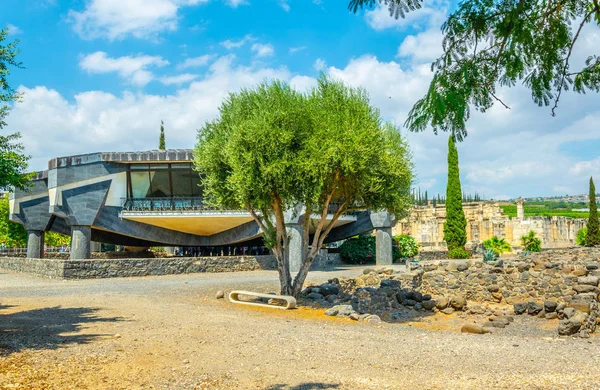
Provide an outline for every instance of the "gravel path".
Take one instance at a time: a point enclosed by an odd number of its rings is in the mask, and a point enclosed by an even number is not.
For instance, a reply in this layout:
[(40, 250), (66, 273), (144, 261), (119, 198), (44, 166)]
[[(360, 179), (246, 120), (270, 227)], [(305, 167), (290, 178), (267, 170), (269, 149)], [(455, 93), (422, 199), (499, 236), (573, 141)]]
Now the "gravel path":
[[(515, 323), (495, 334), (471, 335), (457, 333), (465, 319), (438, 314), (420, 321), (376, 325), (323, 316), (323, 311), (306, 307), (291, 311), (234, 306), (226, 301), (213, 299), (217, 290), (239, 288), (267, 291), (277, 289), (277, 276), (274, 272), (260, 271), (231, 274), (206, 274), (78, 281), (47, 280), (0, 271), (0, 388), (39, 389), (148, 389), (352, 389), (489, 388), (596, 389), (600, 388), (600, 336), (585, 340), (555, 337), (556, 324), (518, 316)], [(318, 282), (334, 277), (359, 275), (361, 268), (350, 267), (345, 270), (310, 273), (311, 280)]]

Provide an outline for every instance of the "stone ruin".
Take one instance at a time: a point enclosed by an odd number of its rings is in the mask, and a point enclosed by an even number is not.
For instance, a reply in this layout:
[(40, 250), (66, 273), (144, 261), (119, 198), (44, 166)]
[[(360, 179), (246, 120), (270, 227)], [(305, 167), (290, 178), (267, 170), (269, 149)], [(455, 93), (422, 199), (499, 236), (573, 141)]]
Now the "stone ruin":
[[(366, 269), (362, 275), (349, 279), (334, 279), (320, 286), (309, 286), (302, 295), (328, 308), (327, 314), (347, 317), (358, 320), (367, 319), (377, 321), (385, 318), (393, 321), (407, 314), (402, 312), (403, 307), (416, 312), (439, 311), (449, 314), (455, 311), (471, 314), (488, 314), (491, 324), (485, 323), (484, 327), (503, 327), (512, 322), (512, 315), (526, 314), (548, 319), (559, 318), (558, 333), (562, 335), (578, 334), (584, 338), (594, 332), (600, 317), (598, 308), (600, 271), (600, 248), (571, 248), (533, 253), (515, 258), (503, 259), (490, 263), (485, 263), (480, 260), (429, 262), (425, 264), (409, 263), (409, 272), (397, 273), (390, 269)], [(496, 312), (480, 306), (488, 303), (512, 305), (513, 309)], [(482, 333), (482, 329), (477, 328), (475, 333)]]

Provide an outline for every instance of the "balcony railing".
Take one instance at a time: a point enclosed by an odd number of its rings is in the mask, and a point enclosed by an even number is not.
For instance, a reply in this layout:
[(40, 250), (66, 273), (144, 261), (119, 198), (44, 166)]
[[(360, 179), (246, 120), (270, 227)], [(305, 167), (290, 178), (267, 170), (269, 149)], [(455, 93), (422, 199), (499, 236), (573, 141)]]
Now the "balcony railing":
[[(166, 197), (162, 198), (122, 198), (122, 211), (141, 212), (163, 212), (176, 211), (180, 212), (191, 211), (227, 211), (244, 212), (247, 210), (225, 210), (205, 204), (202, 197)], [(340, 205), (336, 203), (329, 204), (329, 213), (334, 214), (338, 209)], [(349, 211), (343, 215), (357, 215), (361, 211)]]

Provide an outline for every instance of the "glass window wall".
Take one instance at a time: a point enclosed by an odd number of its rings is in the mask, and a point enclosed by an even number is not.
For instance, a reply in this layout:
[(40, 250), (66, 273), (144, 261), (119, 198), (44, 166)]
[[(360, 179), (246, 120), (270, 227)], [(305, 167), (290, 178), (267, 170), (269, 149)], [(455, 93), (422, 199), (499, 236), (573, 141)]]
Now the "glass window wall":
[(129, 198), (147, 198), (188, 197), (198, 197), (202, 195), (199, 174), (195, 171), (190, 163), (184, 164), (132, 164), (128, 173), (128, 194)]

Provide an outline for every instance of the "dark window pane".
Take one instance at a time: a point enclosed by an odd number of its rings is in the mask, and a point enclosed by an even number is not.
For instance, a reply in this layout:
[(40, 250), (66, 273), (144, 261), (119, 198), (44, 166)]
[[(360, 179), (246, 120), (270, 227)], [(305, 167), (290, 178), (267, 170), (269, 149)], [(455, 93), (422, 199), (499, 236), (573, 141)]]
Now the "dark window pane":
[(202, 194), (202, 189), (200, 186), (200, 177), (198, 172), (194, 171), (192, 171), (192, 190), (193, 196), (201, 196)]
[(174, 166), (172, 171), (173, 191), (173, 196), (192, 196), (191, 178), (193, 174), (197, 174), (189, 169), (177, 169), (176, 170)]
[(130, 173), (131, 177), (131, 182), (132, 194), (133, 198), (144, 198), (148, 196), (150, 189), (150, 184), (148, 171), (133, 171)]
[(144, 170), (148, 171), (149, 167), (148, 164), (131, 164), (130, 167), (131, 170)]
[(168, 170), (161, 170), (159, 171), (150, 171), (151, 185), (151, 192), (148, 197), (171, 197), (170, 191), (169, 174)]

